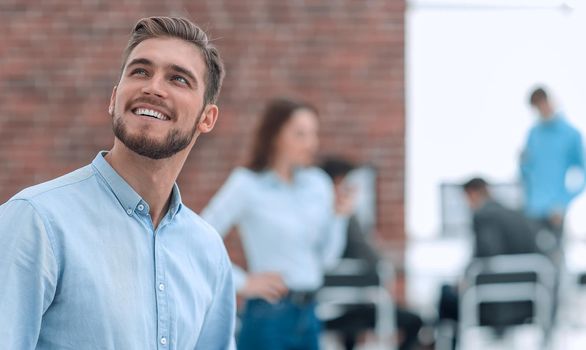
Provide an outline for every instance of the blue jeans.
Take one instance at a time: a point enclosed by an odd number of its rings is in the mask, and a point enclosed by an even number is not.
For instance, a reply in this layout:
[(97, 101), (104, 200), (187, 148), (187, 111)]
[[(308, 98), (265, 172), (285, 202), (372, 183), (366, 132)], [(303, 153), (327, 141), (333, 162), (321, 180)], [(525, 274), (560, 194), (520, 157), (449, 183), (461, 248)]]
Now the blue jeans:
[(238, 340), (238, 350), (319, 350), (319, 336), (321, 325), (315, 314), (315, 303), (297, 304), (286, 298), (276, 304), (272, 304), (261, 299), (254, 299), (247, 301), (242, 320), (242, 326)]

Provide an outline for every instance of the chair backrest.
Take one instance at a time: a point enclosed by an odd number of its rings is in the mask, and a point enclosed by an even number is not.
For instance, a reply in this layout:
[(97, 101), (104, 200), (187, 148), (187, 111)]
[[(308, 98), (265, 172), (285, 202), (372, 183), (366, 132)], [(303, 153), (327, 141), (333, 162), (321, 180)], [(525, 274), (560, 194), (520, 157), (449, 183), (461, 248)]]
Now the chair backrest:
[(546, 330), (550, 324), (555, 284), (555, 269), (552, 262), (544, 256), (539, 254), (521, 254), (517, 255), (506, 255), (477, 259), (472, 262), (466, 272), (465, 279), (467, 286), (461, 296), (461, 307), (460, 312), (462, 333), (467, 327), (484, 325), (501, 327), (525, 323), (528, 320), (534, 320)]
[(524, 272), (502, 273), (482, 273), (477, 276), (474, 282), (475, 285), (495, 284), (496, 283), (504, 284), (511, 283), (528, 282), (532, 282), (536, 283), (539, 282), (539, 275), (535, 271), (531, 272)]
[(500, 255), (492, 257), (476, 259), (469, 265), (465, 275), (465, 280), (469, 286), (484, 284), (497, 283), (532, 282), (539, 283), (551, 290), (554, 288), (555, 280), (555, 268), (551, 260), (541, 254), (518, 254), (514, 255)]

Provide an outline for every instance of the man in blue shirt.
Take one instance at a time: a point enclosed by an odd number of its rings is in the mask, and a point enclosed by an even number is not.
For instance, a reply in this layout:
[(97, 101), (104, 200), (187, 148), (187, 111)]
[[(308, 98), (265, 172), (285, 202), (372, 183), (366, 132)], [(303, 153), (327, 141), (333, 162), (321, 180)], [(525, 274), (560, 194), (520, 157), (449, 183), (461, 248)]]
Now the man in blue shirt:
[(175, 181), (198, 136), (211, 131), (218, 117), (217, 101), (223, 76), (223, 66), (217, 50), (209, 42), (206, 34), (194, 24), (182, 18), (153, 17), (140, 20), (134, 28), (124, 55), (121, 77), (113, 91), (109, 108), (115, 135), (114, 145), (109, 152), (100, 152), (91, 164), (59, 178), (24, 190), (0, 207), (0, 331), (3, 349), (234, 349), (233, 334), (235, 314), (235, 297), (230, 263), (220, 237), (213, 229), (183, 204)]
[[(521, 172), (525, 192), (526, 212), (528, 216), (538, 221), (542, 225), (558, 235), (558, 239), (562, 231), (564, 215), (569, 204), (583, 189), (584, 163), (582, 139), (579, 131), (569, 124), (561, 113), (554, 110), (546, 92), (543, 88), (537, 88), (530, 96), (530, 104), (538, 110), (540, 121), (530, 130), (521, 161)], [(572, 169), (576, 170), (578, 181), (568, 181), (568, 175)]]

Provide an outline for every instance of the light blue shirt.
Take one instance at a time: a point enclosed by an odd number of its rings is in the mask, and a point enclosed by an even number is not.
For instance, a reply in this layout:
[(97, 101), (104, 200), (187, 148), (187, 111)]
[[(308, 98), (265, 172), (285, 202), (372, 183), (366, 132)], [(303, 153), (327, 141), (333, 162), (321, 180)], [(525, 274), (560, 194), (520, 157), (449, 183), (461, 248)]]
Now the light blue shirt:
[(232, 350), (235, 313), (235, 298), (230, 263), (220, 236), (204, 221), (182, 204), (178, 188), (174, 185), (169, 210), (155, 231), (149, 213), (149, 206), (108, 164), (101, 153), (87, 166), (54, 180), (24, 190), (0, 207), (0, 348), (13, 350), (28, 349), (113, 349), (120, 350), (171, 349)]
[(522, 157), (521, 168), (525, 192), (526, 212), (530, 217), (539, 218), (546, 218), (557, 212), (563, 214), (572, 199), (580, 193), (583, 188), (583, 183), (572, 189), (567, 186), (566, 177), (570, 169), (576, 169), (584, 176), (584, 161), (582, 140), (580, 133), (567, 122), (559, 112), (549, 120), (541, 121), (530, 130), (525, 149)]
[[(347, 218), (335, 216), (333, 184), (327, 174), (316, 168), (296, 169), (291, 183), (284, 182), (272, 171), (254, 172), (244, 168), (237, 168), (202, 213), (202, 217), (218, 230), (221, 235), (225, 235), (233, 226), (237, 226), (241, 237), (248, 267), (249, 273), (277, 272), (281, 274), (288, 288), (295, 290), (316, 290), (322, 285), (324, 270), (335, 266), (345, 247), (346, 238)], [(234, 265), (234, 277), (237, 290), (242, 287), (246, 278), (246, 272)]]

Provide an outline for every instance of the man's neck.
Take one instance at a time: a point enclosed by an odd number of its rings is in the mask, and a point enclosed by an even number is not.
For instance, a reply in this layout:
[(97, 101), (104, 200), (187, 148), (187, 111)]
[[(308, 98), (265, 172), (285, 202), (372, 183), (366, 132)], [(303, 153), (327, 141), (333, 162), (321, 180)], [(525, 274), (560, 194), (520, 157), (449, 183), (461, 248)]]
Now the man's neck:
[(486, 206), (490, 199), (490, 197), (481, 197), (483, 198), (478, 198), (474, 199), (471, 206), (473, 211), (476, 212), (482, 209)]
[(552, 108), (550, 108), (542, 112), (540, 116), (542, 121), (547, 122), (553, 120), (556, 116), (556, 111)]
[(157, 160), (151, 159), (137, 154), (129, 149), (117, 139), (112, 149), (105, 157), (106, 160), (113, 168), (148, 204), (150, 208), (150, 215), (155, 230), (168, 210), (173, 186), (186, 159), (188, 154), (186, 150), (180, 152), (169, 158)]

